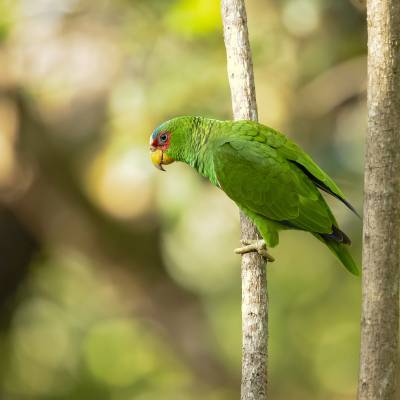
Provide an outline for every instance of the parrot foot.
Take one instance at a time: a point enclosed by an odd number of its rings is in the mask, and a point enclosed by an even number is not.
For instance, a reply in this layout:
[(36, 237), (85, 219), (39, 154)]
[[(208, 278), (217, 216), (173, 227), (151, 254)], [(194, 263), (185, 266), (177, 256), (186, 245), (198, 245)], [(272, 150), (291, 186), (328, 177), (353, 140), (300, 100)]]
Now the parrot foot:
[(237, 254), (244, 254), (252, 252), (256, 252), (267, 260), (267, 261), (271, 262), (275, 261), (274, 257), (273, 257), (268, 253), (265, 241), (263, 240), (241, 240), (243, 247), (237, 248), (233, 250)]

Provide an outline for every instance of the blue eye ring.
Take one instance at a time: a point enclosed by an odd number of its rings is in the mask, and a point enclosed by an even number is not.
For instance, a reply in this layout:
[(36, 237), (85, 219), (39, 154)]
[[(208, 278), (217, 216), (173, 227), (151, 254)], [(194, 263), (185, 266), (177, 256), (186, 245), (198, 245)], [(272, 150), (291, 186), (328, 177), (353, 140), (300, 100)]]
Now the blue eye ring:
[(162, 133), (159, 138), (160, 143), (164, 144), (167, 141), (168, 137), (167, 133)]

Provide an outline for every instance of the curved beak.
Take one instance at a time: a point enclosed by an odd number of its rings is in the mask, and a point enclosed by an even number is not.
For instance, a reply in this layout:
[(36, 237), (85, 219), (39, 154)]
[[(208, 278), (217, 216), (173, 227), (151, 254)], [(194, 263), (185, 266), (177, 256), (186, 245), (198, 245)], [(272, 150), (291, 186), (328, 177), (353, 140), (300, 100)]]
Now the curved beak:
[(165, 170), (162, 165), (166, 165), (170, 164), (175, 161), (174, 159), (166, 155), (163, 151), (159, 149), (155, 149), (151, 148), (151, 160), (154, 166), (160, 170), (165, 171)]

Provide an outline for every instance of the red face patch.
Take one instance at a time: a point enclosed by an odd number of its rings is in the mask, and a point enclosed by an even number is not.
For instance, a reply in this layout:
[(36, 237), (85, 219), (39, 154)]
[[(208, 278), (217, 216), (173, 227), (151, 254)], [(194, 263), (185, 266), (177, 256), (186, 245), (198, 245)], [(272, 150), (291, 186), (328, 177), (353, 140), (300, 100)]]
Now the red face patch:
[(170, 144), (170, 140), (171, 136), (170, 132), (163, 131), (165, 132), (160, 132), (157, 136), (153, 141), (152, 143), (152, 147), (154, 147), (163, 151), (166, 151), (168, 148)]

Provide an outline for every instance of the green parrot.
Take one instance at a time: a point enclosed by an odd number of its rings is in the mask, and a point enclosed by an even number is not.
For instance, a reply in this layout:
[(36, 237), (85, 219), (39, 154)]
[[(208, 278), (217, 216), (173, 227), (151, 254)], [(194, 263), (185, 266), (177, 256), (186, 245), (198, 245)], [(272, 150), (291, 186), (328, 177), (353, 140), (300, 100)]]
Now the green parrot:
[(325, 244), (352, 274), (358, 275), (360, 270), (347, 249), (351, 242), (345, 233), (340, 230), (333, 214), (320, 192), (321, 190), (333, 196), (358, 215), (336, 184), (303, 150), (284, 135), (268, 127), (254, 121), (224, 121), (192, 116), (184, 116), (172, 119), (163, 123), (152, 132), (150, 140), (151, 160), (158, 169), (164, 170), (163, 166), (179, 160), (190, 165), (213, 184), (226, 193), (258, 228), (263, 240), (244, 242), (245, 246), (235, 251), (241, 254), (253, 251), (257, 251), (266, 258), (273, 260), (266, 251), (267, 247), (274, 247), (279, 243), (279, 230), (290, 229), (308, 231)]

